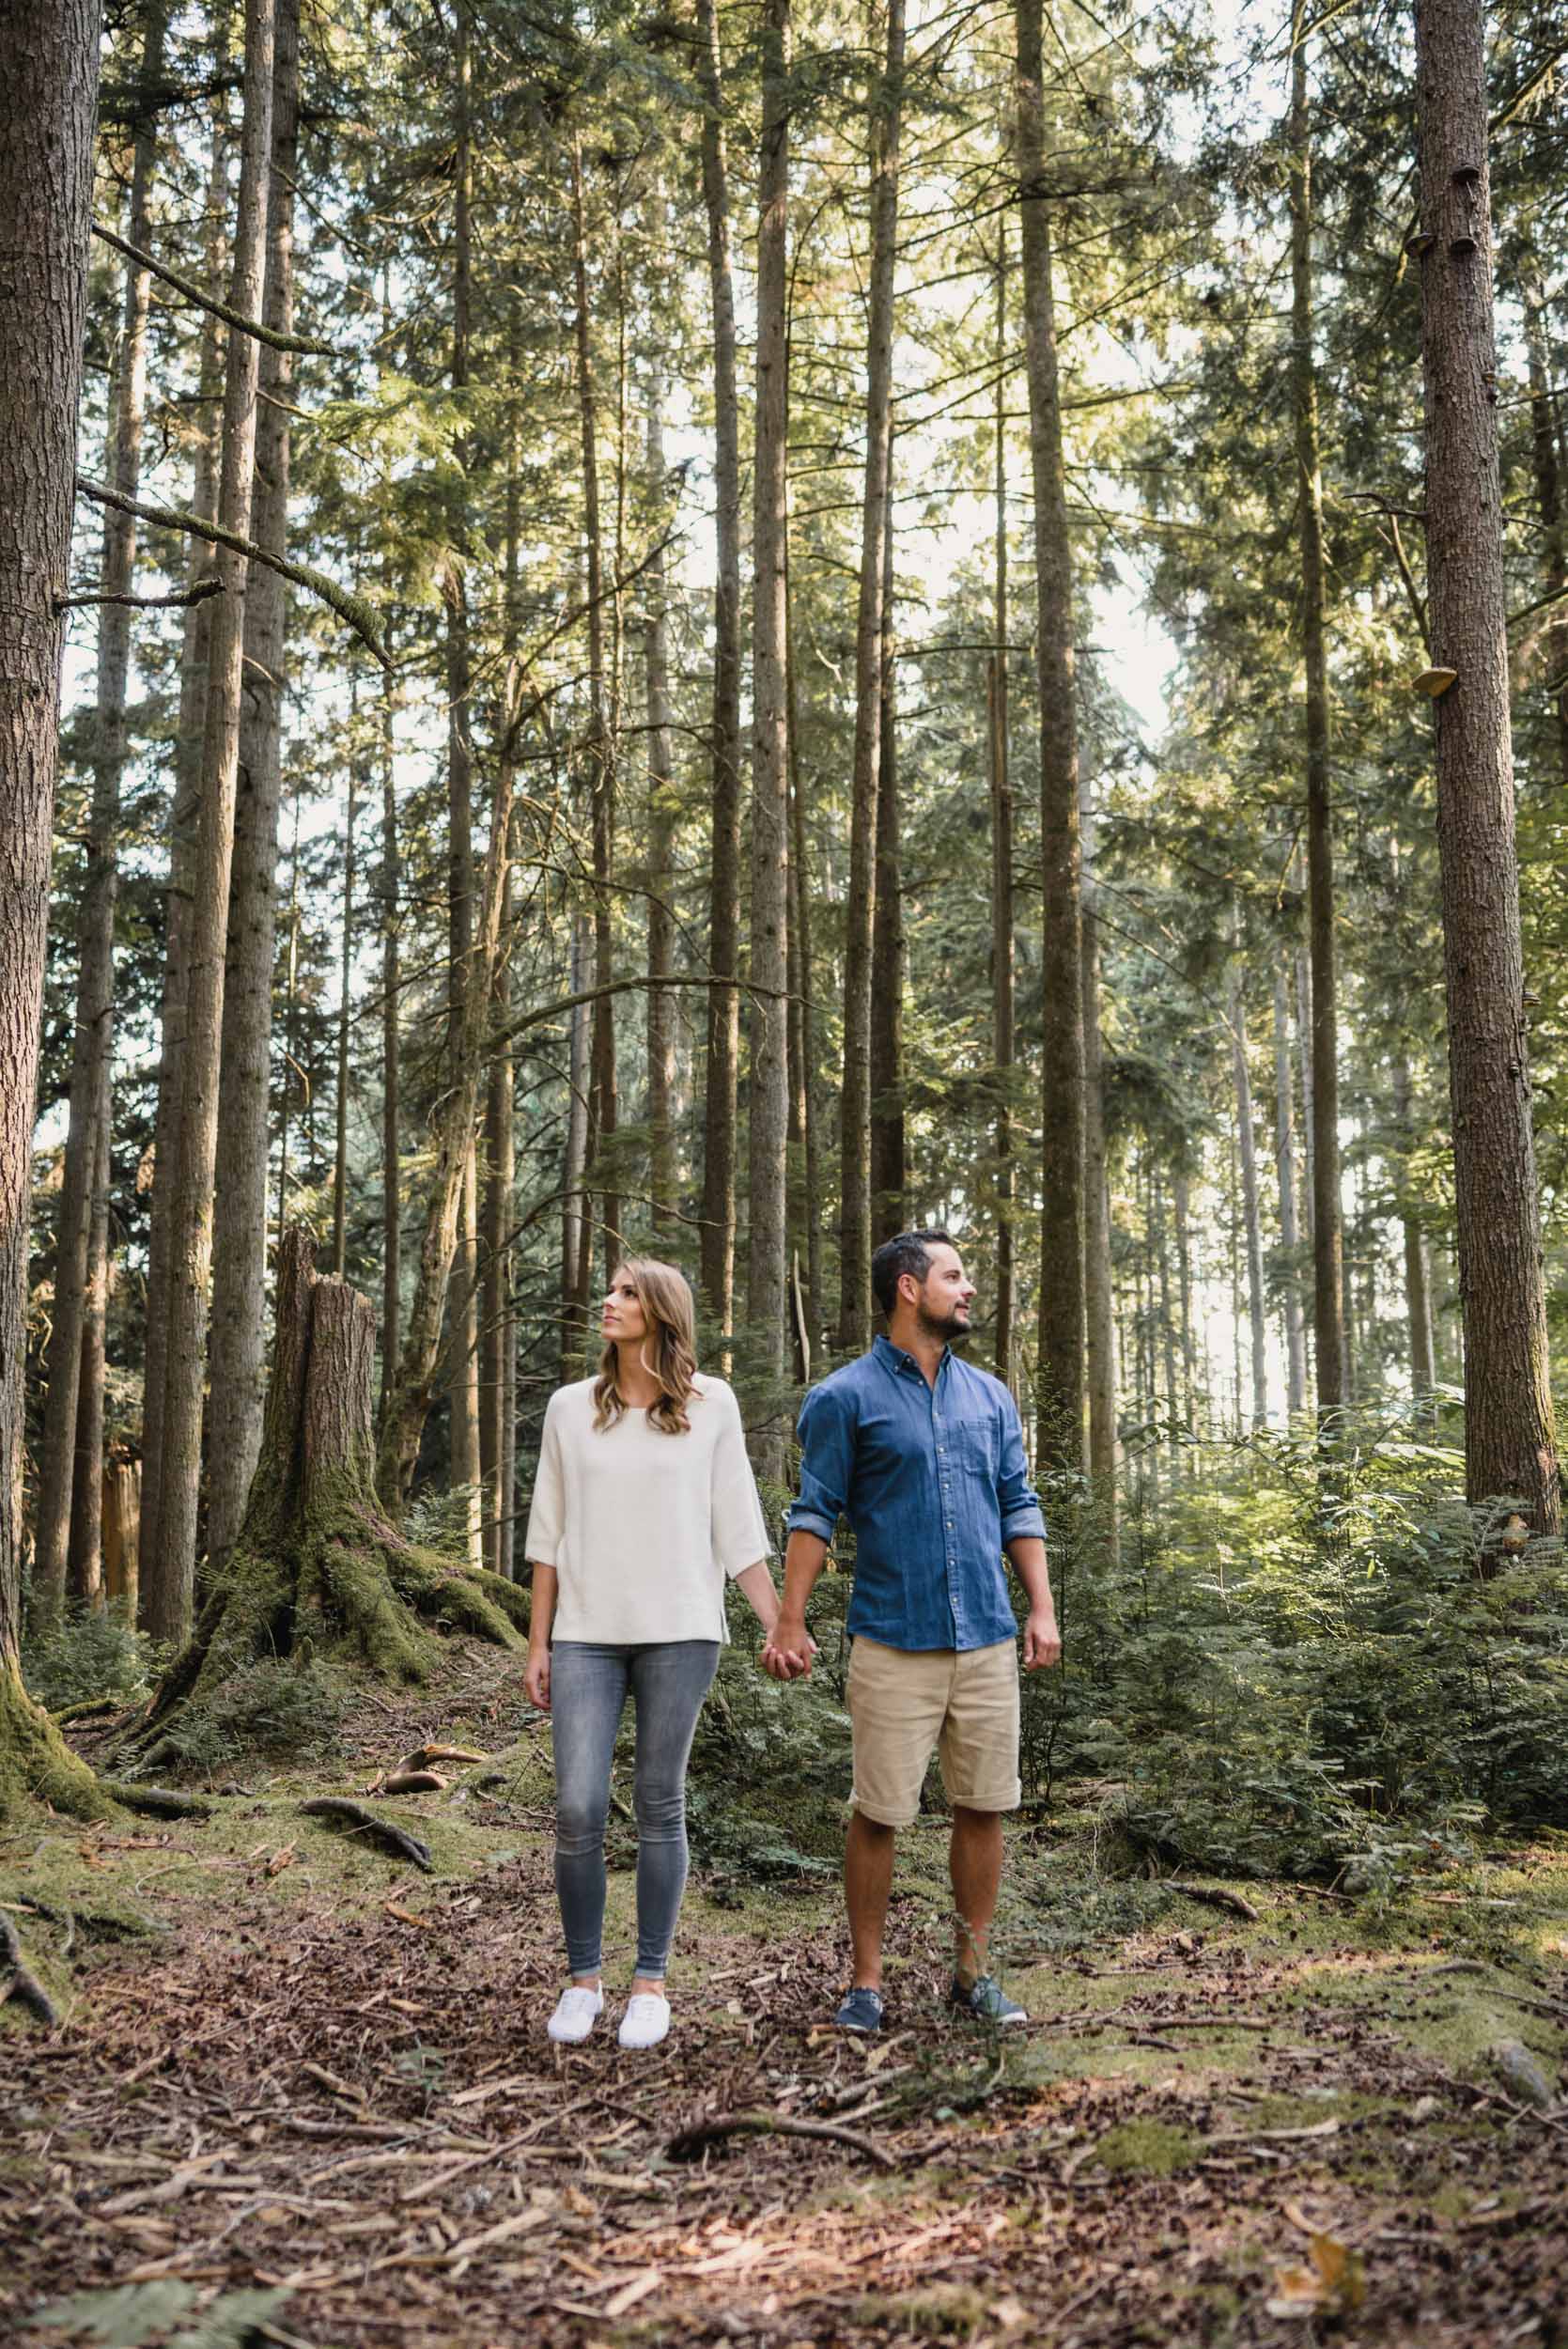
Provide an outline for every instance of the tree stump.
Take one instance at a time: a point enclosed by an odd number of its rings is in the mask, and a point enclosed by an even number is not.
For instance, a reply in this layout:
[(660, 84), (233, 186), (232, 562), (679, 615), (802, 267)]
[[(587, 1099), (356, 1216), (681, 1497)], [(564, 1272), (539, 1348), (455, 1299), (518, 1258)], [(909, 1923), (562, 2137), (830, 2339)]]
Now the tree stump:
[(528, 1595), (506, 1580), (408, 1543), (377, 1496), (371, 1392), (377, 1325), (371, 1302), (341, 1280), (317, 1276), (311, 1238), (297, 1226), (287, 1233), (279, 1252), (276, 1328), (260, 1455), (238, 1540), (220, 1586), (210, 1595), (190, 1642), (160, 1687), (141, 1735), (159, 1735), (177, 1706), (203, 1699), (228, 1675), (259, 1659), (287, 1657), (308, 1641), (311, 1652), (355, 1656), (379, 1674), (406, 1681), (424, 1678), (432, 1650), (424, 1624), (437, 1623), (514, 1647), (528, 1618)]

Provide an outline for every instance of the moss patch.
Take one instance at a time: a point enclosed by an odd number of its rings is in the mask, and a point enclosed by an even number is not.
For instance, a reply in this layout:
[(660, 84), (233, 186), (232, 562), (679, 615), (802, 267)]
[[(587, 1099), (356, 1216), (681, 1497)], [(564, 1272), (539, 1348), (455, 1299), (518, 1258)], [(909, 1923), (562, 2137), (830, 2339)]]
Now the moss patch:
[(1202, 2142), (1180, 2126), (1151, 2117), (1141, 2117), (1117, 2124), (1101, 2139), (1093, 2156), (1099, 2167), (1113, 2175), (1141, 2175), (1165, 2178), (1190, 2165), (1203, 2152)]

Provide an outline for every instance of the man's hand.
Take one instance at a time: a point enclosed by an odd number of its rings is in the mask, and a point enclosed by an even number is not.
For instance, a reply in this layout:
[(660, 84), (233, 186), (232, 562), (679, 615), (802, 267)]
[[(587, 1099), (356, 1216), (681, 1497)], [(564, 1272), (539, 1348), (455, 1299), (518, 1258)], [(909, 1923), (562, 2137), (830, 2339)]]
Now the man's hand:
[(787, 1682), (809, 1676), (817, 1647), (805, 1626), (803, 1619), (787, 1618), (781, 1613), (765, 1643), (761, 1657), (764, 1670), (780, 1682)]
[(1062, 1654), (1062, 1642), (1053, 1608), (1031, 1610), (1025, 1626), (1023, 1655), (1023, 1668), (1026, 1672), (1050, 1668), (1058, 1664)]
[(524, 1672), (524, 1687), (530, 1701), (540, 1710), (550, 1712), (551, 1703), (551, 1657), (549, 1647), (536, 1649), (530, 1647)]

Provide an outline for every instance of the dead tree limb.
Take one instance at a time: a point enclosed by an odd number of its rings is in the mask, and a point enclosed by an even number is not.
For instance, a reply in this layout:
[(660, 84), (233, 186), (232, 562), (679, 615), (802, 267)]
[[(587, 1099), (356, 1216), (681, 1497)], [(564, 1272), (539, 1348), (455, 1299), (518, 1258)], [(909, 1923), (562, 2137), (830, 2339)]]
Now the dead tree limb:
[(330, 343), (277, 331), (237, 311), (106, 226), (95, 222), (91, 225), (94, 235), (160, 280), (185, 300), (266, 345), (284, 352), (334, 356), (336, 349)]
[(80, 493), (95, 503), (134, 516), (157, 527), (173, 529), (212, 544), (228, 547), (316, 595), (347, 622), (385, 671), (393, 664), (377, 633), (369, 604), (313, 567), (285, 558), (227, 529), (213, 520), (148, 502), (125, 498), (106, 486), (78, 474), (77, 486)]
[(344, 1797), (324, 1797), (311, 1799), (300, 1805), (301, 1815), (323, 1818), (334, 1824), (342, 1824), (349, 1831), (362, 1834), (381, 1844), (395, 1856), (407, 1860), (427, 1873), (433, 1873), (433, 1863), (429, 1848), (424, 1842), (390, 1821), (377, 1815), (359, 1803)]
[(167, 595), (150, 597), (97, 591), (76, 593), (56, 597), (54, 600), (55, 611), (107, 605), (134, 609), (189, 608), (224, 594), (224, 583), (214, 577), (198, 582), (192, 589)]

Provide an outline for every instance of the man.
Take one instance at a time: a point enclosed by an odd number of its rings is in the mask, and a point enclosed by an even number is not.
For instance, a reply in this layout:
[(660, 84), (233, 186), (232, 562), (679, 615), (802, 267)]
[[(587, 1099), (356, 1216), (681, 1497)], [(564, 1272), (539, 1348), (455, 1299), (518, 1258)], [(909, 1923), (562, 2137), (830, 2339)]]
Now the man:
[(888, 1326), (866, 1356), (834, 1373), (807, 1395), (800, 1416), (801, 1489), (790, 1511), (783, 1607), (762, 1662), (781, 1681), (809, 1674), (814, 1649), (804, 1613), (842, 1511), (856, 1532), (856, 1563), (847, 1627), (854, 1641), (848, 1681), (854, 1779), (845, 1859), (854, 1980), (834, 2018), (843, 2029), (873, 2032), (881, 2026), (881, 1953), (897, 1829), (914, 1822), (929, 1757), (937, 1750), (953, 1813), (950, 1864), (958, 1928), (953, 2004), (996, 2025), (1028, 2020), (987, 1971), (987, 1940), (1002, 1870), (1002, 1814), (1018, 1805), (1019, 1690), (1015, 1621), (1002, 1560), (1004, 1548), (1029, 1598), (1022, 1658), (1026, 1672), (1055, 1665), (1061, 1654), (1039, 1501), (1028, 1481), (1018, 1414), (1007, 1389), (952, 1350), (969, 1334), (974, 1287), (946, 1233), (915, 1230), (885, 1242), (873, 1255), (872, 1283)]

